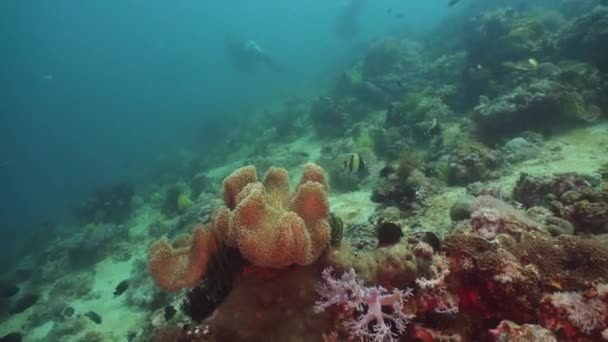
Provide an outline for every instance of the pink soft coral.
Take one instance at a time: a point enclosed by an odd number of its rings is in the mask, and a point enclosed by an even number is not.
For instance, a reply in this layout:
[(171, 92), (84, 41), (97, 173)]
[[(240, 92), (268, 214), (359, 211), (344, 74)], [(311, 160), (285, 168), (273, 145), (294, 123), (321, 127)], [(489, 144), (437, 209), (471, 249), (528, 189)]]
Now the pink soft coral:
[[(315, 305), (315, 312), (321, 312), (333, 305), (342, 306), (347, 312), (348, 319), (343, 324), (344, 328), (348, 331), (352, 339), (381, 342), (394, 341), (398, 334), (403, 333), (413, 316), (403, 312), (404, 299), (412, 296), (412, 289), (403, 290), (395, 289), (390, 293), (384, 288), (380, 286), (370, 287), (365, 287), (361, 280), (357, 279), (356, 272), (352, 268), (338, 279), (332, 276), (332, 268), (326, 268), (322, 273), (325, 283), (318, 288), (321, 298)], [(390, 307), (390, 313), (383, 312), (383, 307)]]

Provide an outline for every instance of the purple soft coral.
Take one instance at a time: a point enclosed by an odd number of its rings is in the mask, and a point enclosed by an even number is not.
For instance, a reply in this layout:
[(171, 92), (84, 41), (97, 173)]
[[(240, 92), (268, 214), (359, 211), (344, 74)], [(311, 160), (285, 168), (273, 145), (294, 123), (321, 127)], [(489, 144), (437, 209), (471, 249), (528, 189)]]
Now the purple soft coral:
[[(338, 279), (332, 276), (332, 268), (326, 268), (322, 274), (325, 283), (319, 287), (318, 292), (322, 298), (314, 306), (315, 312), (321, 312), (333, 305), (343, 305), (348, 313), (349, 319), (342, 324), (349, 333), (351, 338), (363, 341), (372, 341), (381, 342), (394, 341), (398, 333), (403, 333), (413, 316), (403, 312), (403, 299), (412, 296), (412, 289), (407, 289), (403, 291), (394, 288), (391, 294), (384, 288), (380, 286), (370, 287), (365, 287), (352, 268)], [(386, 313), (381, 310), (386, 306), (391, 306), (391, 313)]]

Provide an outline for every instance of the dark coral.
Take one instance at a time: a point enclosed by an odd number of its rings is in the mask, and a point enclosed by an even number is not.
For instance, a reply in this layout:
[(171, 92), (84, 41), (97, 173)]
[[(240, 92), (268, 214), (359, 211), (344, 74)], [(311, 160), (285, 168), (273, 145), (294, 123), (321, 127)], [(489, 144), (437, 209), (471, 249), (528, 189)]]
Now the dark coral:
[(394, 222), (386, 221), (381, 221), (376, 224), (376, 232), (378, 240), (378, 245), (383, 246), (390, 245), (398, 243), (403, 236), (402, 229), (400, 225)]
[(343, 220), (334, 213), (330, 213), (329, 218), (329, 222), (331, 229), (331, 233), (330, 244), (333, 246), (339, 246), (342, 240), (343, 236), (344, 225)]
[(188, 291), (182, 303), (182, 309), (193, 321), (200, 322), (209, 316), (226, 297), (232, 289), (234, 278), (242, 267), (243, 262), (239, 252), (235, 249), (222, 246), (219, 250), (211, 259), (206, 273), (200, 284)]

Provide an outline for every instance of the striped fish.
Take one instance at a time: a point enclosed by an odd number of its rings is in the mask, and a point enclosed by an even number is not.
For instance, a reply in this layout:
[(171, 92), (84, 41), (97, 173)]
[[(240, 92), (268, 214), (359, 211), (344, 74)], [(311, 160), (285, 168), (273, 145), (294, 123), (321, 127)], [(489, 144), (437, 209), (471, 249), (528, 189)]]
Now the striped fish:
[(353, 174), (356, 173), (360, 174), (366, 172), (366, 163), (364, 159), (357, 153), (348, 154), (343, 162), (343, 169), (348, 172)]

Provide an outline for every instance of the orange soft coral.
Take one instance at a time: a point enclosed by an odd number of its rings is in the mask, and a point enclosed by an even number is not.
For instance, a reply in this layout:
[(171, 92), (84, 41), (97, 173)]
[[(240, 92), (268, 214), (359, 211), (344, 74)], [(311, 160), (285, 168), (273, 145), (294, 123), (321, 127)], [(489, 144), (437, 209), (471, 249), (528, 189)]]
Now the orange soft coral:
[(251, 183), (256, 182), (257, 178), (257, 174), (256, 170), (254, 166), (247, 166), (236, 170), (228, 177), (224, 180), (223, 185), (224, 202), (227, 207), (234, 210), (236, 203), (236, 198), (237, 196), (245, 186)]
[[(326, 191), (327, 183), (324, 172), (319, 166), (309, 163), (305, 167), (301, 180), (294, 194), (290, 194), (288, 173), (285, 169), (273, 167), (269, 169), (262, 182), (258, 182), (250, 176), (256, 172), (252, 167), (241, 168), (224, 180), (224, 199), (226, 206), (218, 211), (215, 220), (215, 226), (226, 243), (230, 246), (237, 247), (245, 258), (257, 266), (280, 268), (293, 264), (306, 265), (312, 264), (320, 255), (325, 248), (330, 238), (330, 227), (328, 222), (329, 208)], [(248, 184), (244, 184), (244, 179), (251, 180)]]
[(172, 243), (166, 238), (157, 241), (151, 246), (149, 258), (150, 271), (154, 280), (159, 287), (167, 291), (176, 291), (182, 288), (194, 286), (202, 278), (206, 271), (208, 261), (211, 256), (218, 249), (218, 241), (213, 230), (207, 228), (202, 226), (196, 226), (191, 235), (181, 235)]

